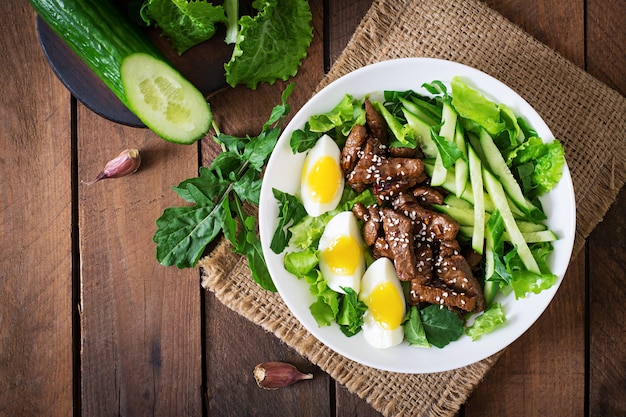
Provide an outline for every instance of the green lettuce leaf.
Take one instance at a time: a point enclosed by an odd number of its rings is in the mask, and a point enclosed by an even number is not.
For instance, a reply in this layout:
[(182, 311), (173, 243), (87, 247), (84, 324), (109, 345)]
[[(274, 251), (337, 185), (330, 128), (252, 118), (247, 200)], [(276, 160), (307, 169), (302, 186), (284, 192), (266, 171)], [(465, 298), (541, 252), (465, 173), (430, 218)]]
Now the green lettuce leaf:
[(201, 0), (192, 1), (182, 0), (146, 0), (141, 8), (140, 15), (147, 25), (154, 24), (162, 30), (164, 36), (168, 38), (175, 50), (180, 54), (194, 46), (213, 37), (216, 31), (216, 24), (227, 21), (223, 7)]
[(532, 253), (540, 269), (540, 274), (528, 271), (523, 264), (516, 250), (513, 250), (504, 257), (507, 269), (510, 273), (512, 278), (510, 283), (516, 298), (517, 299), (523, 298), (529, 293), (533, 293), (537, 294), (553, 286), (556, 282), (558, 277), (550, 271), (547, 261), (547, 257), (554, 249), (550, 243), (536, 243), (529, 246)]
[(452, 92), (452, 104), (462, 118), (471, 120), (488, 131), (493, 137), (506, 128), (506, 124), (501, 120), (501, 113), (498, 105), (489, 100), (477, 91), (471, 88), (458, 77), (454, 77), (451, 82)]
[(239, 31), (231, 60), (225, 64), (226, 82), (233, 87), (239, 84), (244, 84), (251, 89), (255, 89), (259, 83), (266, 82), (272, 84), (277, 80), (285, 80), (296, 74), (302, 60), (306, 57), (308, 48), (312, 40), (313, 32), (311, 22), (313, 18), (307, 0), (255, 0), (251, 6), (259, 12), (254, 16), (242, 16), (239, 20)]
[(363, 100), (354, 99), (351, 95), (346, 94), (340, 102), (331, 110), (325, 113), (311, 116), (309, 120), (309, 128), (311, 132), (329, 132), (336, 129), (345, 137), (349, 134), (355, 124), (365, 125), (365, 111), (363, 107)]
[(473, 324), (466, 328), (466, 334), (471, 337), (473, 341), (477, 340), (483, 335), (489, 333), (503, 325), (505, 323), (506, 319), (502, 306), (498, 303), (494, 303), (481, 315), (477, 316)]

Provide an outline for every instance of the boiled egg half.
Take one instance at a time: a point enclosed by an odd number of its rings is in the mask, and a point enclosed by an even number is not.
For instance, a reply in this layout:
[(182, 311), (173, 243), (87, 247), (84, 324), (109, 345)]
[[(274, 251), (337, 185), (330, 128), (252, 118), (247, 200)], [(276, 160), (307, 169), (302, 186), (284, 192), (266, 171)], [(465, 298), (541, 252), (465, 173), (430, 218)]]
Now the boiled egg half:
[(301, 198), (305, 209), (310, 216), (316, 217), (337, 207), (342, 195), (345, 181), (340, 164), (340, 156), (341, 152), (335, 141), (327, 135), (323, 135), (310, 150), (305, 159), (302, 171), (301, 182)]
[(401, 324), (406, 314), (406, 308), (403, 290), (391, 260), (387, 258), (379, 258), (370, 265), (362, 278), (359, 299), (365, 303), (368, 308), (363, 317), (364, 323), (362, 327), (364, 337), (369, 344), (375, 348), (384, 349), (398, 345), (403, 341), (404, 331)]
[(364, 244), (357, 221), (356, 216), (350, 211), (345, 211), (337, 214), (328, 222), (318, 243), (319, 255), (319, 268), (329, 288), (340, 293), (345, 293), (342, 287), (352, 288), (358, 295), (360, 289), (361, 279), (365, 269)]

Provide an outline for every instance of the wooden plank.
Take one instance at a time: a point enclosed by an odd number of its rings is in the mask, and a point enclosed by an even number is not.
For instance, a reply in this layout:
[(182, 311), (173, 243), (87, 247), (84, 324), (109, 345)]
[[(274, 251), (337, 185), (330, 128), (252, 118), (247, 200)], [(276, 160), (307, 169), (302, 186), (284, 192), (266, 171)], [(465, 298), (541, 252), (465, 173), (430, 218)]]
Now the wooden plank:
[[(590, 267), (588, 272), (589, 294), (589, 357), (588, 410), (590, 416), (611, 416), (626, 415), (626, 388), (624, 384), (626, 372), (626, 349), (624, 345), (626, 334), (626, 309), (623, 301), (626, 296), (624, 288), (626, 257), (623, 250), (626, 246), (626, 220), (624, 216), (626, 209), (626, 191), (622, 190), (614, 204), (588, 240), (588, 254)], [(624, 74), (626, 67), (626, 58), (624, 51), (626, 44), (626, 29), (623, 24), (626, 19), (626, 3), (607, 0), (587, 1), (587, 68), (589, 72), (626, 96), (626, 81)], [(624, 161), (614, 161), (615, 169), (624, 169)]]
[[(585, 347), (584, 330), (585, 259), (582, 255), (573, 260), (562, 285), (550, 306), (533, 327), (508, 348), (482, 384), (478, 386), (464, 408), (465, 416), (526, 415), (581, 415), (584, 409), (585, 359)], [(508, 1), (486, 1), (490, 6), (521, 27), (542, 42), (551, 47), (575, 63), (582, 66), (584, 62), (584, 3), (580, 1), (565, 3), (556, 1), (538, 0), (530, 4)]]
[(174, 267), (166, 268), (157, 263), (152, 237), (156, 229), (155, 221), (166, 207), (182, 204), (175, 193), (163, 191), (197, 173), (198, 147), (175, 145), (161, 140), (148, 130), (129, 128), (114, 124), (80, 106), (78, 112), (78, 176), (81, 181), (90, 181), (107, 162), (125, 148), (136, 147), (142, 154), (142, 165), (137, 173), (124, 178), (105, 180), (92, 185), (81, 183), (78, 189), (81, 262), (81, 328), (82, 348), (81, 365), (82, 411), (84, 416), (117, 415), (141, 415), (162, 416), (202, 414), (201, 317), (200, 313), (201, 303), (198, 272), (193, 269), (179, 270)]
[(0, 73), (0, 142), (2, 146), (0, 153), (0, 252), (2, 256), (0, 270), (0, 415), (10, 416), (33, 415), (72, 416), (72, 313), (71, 172), (70, 97), (48, 66), (38, 43), (33, 10), (25, 1), (0, 3), (0, 16), (10, 16), (10, 21), (0, 26), (0, 59), (2, 66)]
[(626, 246), (626, 221), (624, 214), (626, 207), (626, 191), (622, 190), (618, 199), (603, 221), (592, 234), (589, 239), (589, 263), (594, 266), (589, 271), (589, 416), (626, 416), (626, 388), (624, 384), (626, 373), (626, 350), (623, 345), (626, 335), (626, 308), (623, 302), (626, 298), (624, 265), (626, 265), (626, 256), (623, 251)]
[[(331, 415), (330, 404), (330, 378), (272, 335), (222, 305), (211, 293), (207, 293), (205, 318), (206, 348), (206, 392), (209, 415), (220, 416), (327, 416)], [(323, 75), (323, 1), (310, 1), (314, 24), (314, 38), (306, 59), (294, 79), (272, 85), (263, 84), (253, 91), (245, 87), (227, 88), (209, 98), (216, 122), (222, 132), (235, 136), (257, 135), (270, 114), (274, 105), (279, 104), (282, 91), (289, 82), (296, 82), (296, 87), (289, 100), (292, 109), (289, 119), (307, 101)], [(258, 388), (252, 374), (254, 368), (258, 363), (274, 360), (292, 363), (303, 371), (315, 373), (313, 381), (305, 381), (283, 389), (269, 391)], [(218, 151), (217, 147), (209, 140), (205, 140), (202, 145), (203, 164), (208, 165)]]

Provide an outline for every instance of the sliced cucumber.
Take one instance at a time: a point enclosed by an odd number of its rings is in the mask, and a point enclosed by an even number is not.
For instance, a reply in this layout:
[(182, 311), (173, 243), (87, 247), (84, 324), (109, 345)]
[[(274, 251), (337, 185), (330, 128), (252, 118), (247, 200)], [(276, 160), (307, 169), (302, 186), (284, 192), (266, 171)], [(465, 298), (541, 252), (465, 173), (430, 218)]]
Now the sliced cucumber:
[(511, 199), (523, 212), (528, 214), (538, 209), (525, 198), (521, 189), (507, 165), (502, 155), (493, 140), (491, 136), (485, 129), (481, 129), (479, 137), (480, 145), (485, 159), (489, 167), (493, 173), (499, 180), (507, 194)]
[(509, 235), (513, 245), (517, 246), (518, 253), (524, 265), (529, 271), (540, 274), (539, 267), (530, 250), (514, 218), (506, 198), (506, 194), (502, 185), (487, 169), (483, 169), (483, 177), (486, 190), (491, 196), (496, 207), (501, 213), (505, 228)]
[(145, 33), (134, 23), (111, 0), (29, 0), (34, 9), (67, 46), (92, 70), (114, 94), (150, 128), (165, 139), (179, 143), (190, 143), (203, 137), (209, 130), (212, 120), (210, 108), (201, 93), (167, 62), (164, 54), (153, 44)]
[(186, 79), (177, 71), (163, 61), (143, 53), (136, 53), (126, 57), (123, 61), (121, 67), (121, 76), (130, 109), (152, 130), (164, 139), (178, 143), (186, 144), (194, 142), (209, 131), (212, 120), (209, 105), (202, 94)]
[(412, 101), (404, 98), (399, 98), (399, 100), (403, 105), (404, 109), (405, 109), (423, 121), (427, 124), (431, 126), (435, 126), (439, 123), (438, 119), (433, 117), (432, 113), (424, 110), (423, 108)]
[[(444, 103), (442, 110), (442, 125), (439, 132), (439, 136), (443, 137), (448, 142), (454, 142), (456, 129), (457, 115), (456, 111), (449, 103)], [(433, 172), (431, 176), (431, 185), (436, 186), (440, 186), (445, 182), (448, 170), (444, 167), (441, 156), (438, 152), (435, 160), (435, 164)]]
[(455, 175), (456, 189), (455, 194), (459, 197), (463, 194), (469, 181), (469, 175), (468, 154), (464, 131), (458, 119), (454, 136), (454, 141), (462, 154), (462, 157), (455, 162)]
[(474, 204), (474, 230), (472, 236), (472, 246), (473, 250), (481, 254), (483, 253), (485, 224), (485, 207), (482, 174), (482, 165), (477, 155), (471, 146), (468, 147), (469, 171), (470, 181), (472, 185)]
[(418, 144), (424, 154), (428, 158), (434, 158), (437, 156), (438, 152), (436, 145), (432, 139), (430, 131), (431, 127), (429, 124), (419, 117), (411, 112), (408, 108), (404, 107), (402, 110), (408, 125), (412, 129)]

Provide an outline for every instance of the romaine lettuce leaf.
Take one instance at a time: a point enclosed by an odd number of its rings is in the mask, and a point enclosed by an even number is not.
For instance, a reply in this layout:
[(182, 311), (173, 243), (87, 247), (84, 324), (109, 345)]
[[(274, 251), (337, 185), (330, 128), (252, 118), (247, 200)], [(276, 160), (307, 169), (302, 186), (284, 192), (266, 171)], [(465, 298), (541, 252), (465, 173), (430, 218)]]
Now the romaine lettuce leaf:
[(242, 16), (239, 20), (240, 29), (231, 59), (225, 66), (226, 82), (233, 87), (239, 84), (243, 84), (254, 90), (260, 82), (265, 82), (272, 84), (277, 80), (285, 80), (296, 74), (302, 60), (306, 57), (308, 47), (312, 41), (313, 29), (311, 24), (312, 16), (308, 2), (304, 0), (255, 0), (251, 6), (259, 12), (254, 16)]
[(216, 31), (216, 24), (227, 21), (223, 7), (201, 0), (192, 1), (182, 0), (146, 0), (140, 10), (140, 14), (145, 23), (149, 25), (154, 24), (162, 30), (164, 36), (168, 38), (175, 50), (180, 54), (192, 47), (212, 37)]
[(489, 100), (477, 91), (471, 88), (458, 77), (454, 77), (451, 82), (452, 92), (452, 104), (461, 117), (471, 120), (484, 128), (493, 136), (497, 136), (500, 132), (506, 128), (506, 124), (501, 118), (500, 108), (493, 102)]

